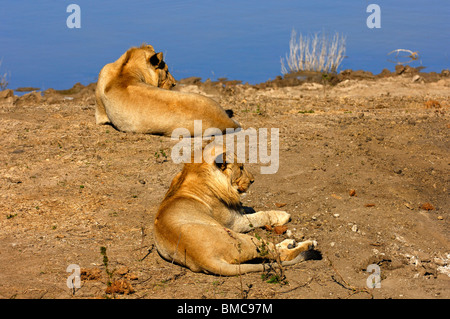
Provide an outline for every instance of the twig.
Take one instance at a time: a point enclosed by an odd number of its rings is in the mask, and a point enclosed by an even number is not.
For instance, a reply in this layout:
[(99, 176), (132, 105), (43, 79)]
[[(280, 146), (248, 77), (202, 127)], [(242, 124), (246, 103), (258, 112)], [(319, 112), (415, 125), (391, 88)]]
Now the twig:
[(293, 288), (286, 291), (279, 292), (282, 293), (288, 293), (296, 290), (303, 287), (308, 286), (309, 286), (309, 284), (313, 281), (314, 277), (311, 277), (306, 283), (299, 285)]
[[(388, 53), (387, 55), (389, 55), (395, 52), (396, 52), (395, 59), (398, 59), (399, 57), (399, 53), (401, 52), (405, 52), (411, 54), (407, 57), (410, 58), (411, 60), (405, 62), (401, 62), (397, 60), (396, 63), (401, 65), (403, 64), (407, 64), (418, 59), (419, 57), (419, 55), (417, 51), (415, 52), (405, 49), (397, 49)], [(392, 62), (396, 62), (394, 61), (392, 61), (388, 60), (388, 61)]]
[(349, 296), (349, 297), (355, 294), (360, 293), (366, 293), (370, 295), (373, 300), (373, 295), (371, 291), (370, 291), (366, 288), (357, 287), (349, 284), (338, 271), (334, 266), (329, 258), (327, 258), (329, 265), (334, 271), (339, 278), (341, 282), (340, 282), (333, 276), (331, 276), (334, 282), (335, 282), (339, 285), (345, 289), (353, 291), (352, 292)]
[(395, 56), (398, 56), (398, 53), (401, 52), (406, 52), (410, 54), (411, 55), (407, 57), (409, 57), (413, 60), (417, 60), (418, 58), (418, 51), (414, 52), (410, 50), (404, 49), (398, 49), (394, 50), (387, 54), (389, 55), (395, 52), (397, 52), (397, 55)]
[(139, 260), (142, 261), (149, 255), (151, 255), (149, 254), (153, 251), (154, 247), (154, 244), (152, 244), (150, 248), (148, 250), (147, 254), (141, 259)]

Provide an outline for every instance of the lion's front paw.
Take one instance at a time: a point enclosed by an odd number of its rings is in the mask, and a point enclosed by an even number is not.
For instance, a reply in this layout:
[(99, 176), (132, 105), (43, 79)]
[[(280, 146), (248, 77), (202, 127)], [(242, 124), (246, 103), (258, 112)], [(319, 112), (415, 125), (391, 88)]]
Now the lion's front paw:
[(274, 226), (280, 226), (285, 224), (288, 222), (289, 222), (291, 215), (287, 213), (284, 211), (268, 211), (267, 213), (269, 216), (269, 220), (271, 225)]

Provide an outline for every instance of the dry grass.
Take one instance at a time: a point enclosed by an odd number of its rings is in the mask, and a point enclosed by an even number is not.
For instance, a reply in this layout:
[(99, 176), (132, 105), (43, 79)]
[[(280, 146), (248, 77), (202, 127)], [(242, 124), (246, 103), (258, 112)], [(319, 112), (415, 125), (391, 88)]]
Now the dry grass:
[(336, 32), (332, 37), (324, 33), (315, 33), (314, 35), (304, 36), (301, 34), (297, 37), (297, 33), (294, 29), (291, 34), (290, 45), (290, 50), (289, 54), (286, 54), (287, 67), (283, 58), (281, 58), (281, 70), (283, 74), (299, 72), (300, 71), (311, 71), (327, 73), (336, 73), (339, 66), (342, 62), (345, 56), (346, 46), (346, 38), (342, 35)]

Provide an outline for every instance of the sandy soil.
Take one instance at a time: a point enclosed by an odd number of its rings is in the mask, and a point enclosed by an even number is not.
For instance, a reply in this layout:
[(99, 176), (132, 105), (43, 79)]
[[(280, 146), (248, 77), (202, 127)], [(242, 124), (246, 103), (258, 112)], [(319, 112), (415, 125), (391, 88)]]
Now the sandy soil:
[[(298, 240), (316, 239), (322, 258), (285, 268), (282, 280), (271, 283), (259, 273), (228, 278), (195, 273), (162, 260), (154, 248), (152, 233), (155, 212), (173, 177), (182, 167), (171, 162), (170, 153), (175, 142), (166, 137), (121, 133), (108, 126), (96, 126), (94, 118), (94, 84), (86, 87), (78, 85), (64, 92), (31, 93), (19, 98), (6, 91), (0, 95), (0, 298), (363, 298), (450, 298), (449, 181), (450, 79), (447, 74), (431, 77), (409, 74), (373, 77), (361, 72), (352, 77), (350, 73), (336, 81), (283, 82), (279, 78), (258, 86), (244, 85), (233, 82), (185, 81), (177, 89), (209, 95), (234, 112), (235, 118), (247, 128), (280, 128), (280, 167), (275, 175), (261, 175), (259, 164), (247, 164), (257, 179), (242, 202), (256, 210), (281, 209), (293, 215), (286, 233), (278, 235), (265, 229), (254, 230), (261, 235), (278, 241), (289, 236)], [(69, 289), (65, 283), (70, 274), (66, 269), (71, 264), (80, 265), (82, 272), (81, 289)], [(365, 270), (372, 264), (380, 266), (381, 288), (368, 289), (365, 282), (371, 273)]]

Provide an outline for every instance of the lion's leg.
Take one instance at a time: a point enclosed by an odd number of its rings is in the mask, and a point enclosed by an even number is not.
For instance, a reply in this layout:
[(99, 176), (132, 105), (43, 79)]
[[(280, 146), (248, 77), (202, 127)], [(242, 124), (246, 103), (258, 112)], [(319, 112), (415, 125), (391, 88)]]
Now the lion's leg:
[(317, 246), (317, 242), (313, 240), (313, 241), (310, 240), (298, 243), (295, 242), (295, 240), (287, 239), (276, 245), (278, 251), (280, 255), (280, 261), (290, 261), (296, 258), (300, 253), (313, 249)]
[[(190, 224), (179, 228), (178, 238), (174, 237), (171, 245), (167, 246), (162, 254), (167, 259), (188, 267), (194, 272), (202, 271), (215, 274), (224, 275), (232, 275), (252, 271), (260, 271), (264, 269), (260, 266), (252, 265), (251, 267), (245, 266), (243, 264), (256, 258), (266, 258), (267, 251), (272, 251), (274, 247), (272, 243), (268, 243), (246, 234), (237, 233), (225, 227), (200, 224)], [(164, 245), (158, 245), (159, 248)]]
[(238, 249), (239, 258), (235, 257), (241, 263), (249, 261), (256, 258), (262, 258), (272, 260), (280, 258), (280, 261), (290, 261), (294, 259), (303, 252), (313, 249), (317, 246), (317, 242), (313, 240), (309, 240), (297, 243), (292, 239), (287, 239), (277, 244), (267, 241), (261, 238), (257, 238), (246, 234), (239, 234), (235, 233), (236, 238), (239, 242)]
[(264, 264), (246, 264), (246, 262), (256, 259), (281, 260), (283, 266), (295, 264), (304, 260), (302, 253), (303, 252), (314, 247), (316, 242), (308, 241), (296, 245), (293, 240), (286, 240), (276, 245), (264, 239), (236, 232), (227, 228), (201, 224), (190, 224), (177, 230), (178, 235), (173, 238), (173, 242), (165, 248), (167, 251), (163, 255), (166, 259), (174, 261), (189, 268), (193, 271), (201, 271), (220, 275), (231, 276), (251, 272), (264, 271)]
[(264, 271), (265, 267), (264, 264), (245, 264), (249, 261), (258, 258), (272, 260), (279, 260), (285, 266), (296, 264), (306, 259), (305, 252), (315, 248), (318, 242), (313, 241), (306, 241), (296, 244), (294, 240), (285, 240), (276, 245), (263, 239), (254, 237), (246, 234), (232, 232), (229, 234), (234, 240), (234, 244), (229, 246), (223, 253), (222, 258), (218, 258), (209, 261), (209, 267), (208, 271), (218, 274), (231, 276), (251, 272)]
[(106, 110), (103, 103), (99, 97), (97, 97), (96, 100), (96, 105), (95, 114), (96, 124), (99, 125), (103, 125), (109, 123), (110, 123), (110, 121), (107, 115)]
[(262, 211), (251, 214), (244, 214), (240, 216), (236, 219), (234, 223), (231, 227), (234, 231), (239, 232), (247, 232), (254, 228), (261, 227), (267, 225), (274, 226), (278, 226), (286, 224), (290, 218), (290, 214), (283, 211)]

